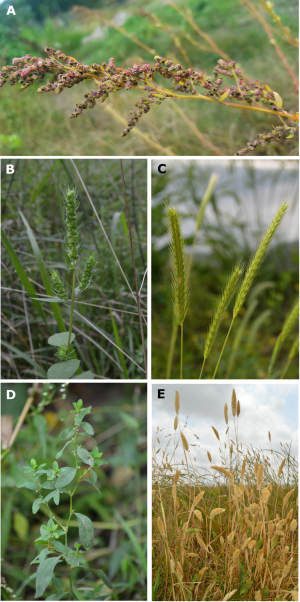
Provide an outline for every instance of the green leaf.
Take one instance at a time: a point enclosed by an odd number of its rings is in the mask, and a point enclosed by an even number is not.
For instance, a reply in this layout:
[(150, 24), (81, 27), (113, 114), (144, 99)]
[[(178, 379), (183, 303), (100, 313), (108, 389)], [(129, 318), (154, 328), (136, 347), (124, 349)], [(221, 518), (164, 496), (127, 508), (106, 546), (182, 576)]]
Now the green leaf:
[(71, 554), (65, 556), (65, 559), (68, 564), (72, 566), (79, 566), (80, 563), (78, 558), (73, 554)]
[(35, 482), (33, 481), (26, 480), (22, 480), (17, 483), (17, 488), (27, 488), (35, 491), (37, 490), (37, 486)]
[(45, 481), (45, 482), (41, 484), (41, 487), (42, 489), (51, 490), (55, 489), (55, 487), (54, 483), (53, 483), (49, 481)]
[(49, 369), (47, 373), (47, 378), (53, 380), (51, 379), (56, 379), (67, 380), (71, 378), (80, 366), (80, 360), (76, 359), (65, 361), (52, 365)]
[(73, 552), (71, 548), (65, 545), (58, 541), (54, 541), (53, 544), (54, 549), (58, 552), (62, 554), (70, 553), (72, 554)]
[[(61, 456), (63, 452), (67, 445), (68, 446), (71, 442), (72, 444), (72, 441), (68, 441), (64, 446), (56, 455), (56, 459), (59, 459)], [(72, 428), (71, 430), (73, 430)], [(63, 436), (62, 438), (64, 438)], [(75, 434), (75, 431), (74, 432)]]
[(286, 137), (287, 139), (292, 138), (294, 137), (294, 133), (291, 133), (290, 135)]
[(37, 555), (31, 563), (31, 565), (33, 564), (37, 564), (43, 562), (43, 561), (50, 552), (51, 551), (47, 549), (49, 548), (44, 548), (41, 553)]
[(32, 509), (32, 513), (35, 514), (37, 513), (40, 507), (43, 502), (43, 499), (39, 498), (38, 498), (33, 502)]
[[(42, 256), (40, 249), (34, 234), (29, 224), (24, 216), (20, 210), (19, 210), (22, 220), (26, 228), (27, 233), (32, 249), (35, 259), (37, 263), (44, 286), (47, 293), (50, 297), (53, 293), (51, 282), (44, 262)], [(60, 310), (59, 306), (53, 303), (52, 310), (59, 328), (62, 332), (67, 331), (63, 321)]]
[[(1, 238), (7, 252), (18, 275), (29, 297), (36, 297), (36, 291), (34, 285), (30, 282), (26, 273), (14, 250), (3, 229), (1, 229)], [(33, 304), (39, 314), (47, 325), (47, 319), (40, 301), (33, 301)]]
[(94, 485), (96, 484), (97, 480), (97, 475), (95, 471), (91, 469), (90, 472), (91, 474), (91, 478), (89, 479), (84, 479), (87, 480), (89, 482), (90, 482)]
[(59, 557), (53, 557), (44, 560), (39, 566), (37, 570), (36, 583), (36, 591), (35, 598), (39, 598), (43, 593), (49, 584), (52, 579), (54, 569), (57, 564), (61, 561)]
[(46, 598), (46, 601), (58, 601), (60, 600), (67, 595), (69, 595), (69, 591), (65, 591), (61, 590), (55, 594), (52, 594)]
[[(48, 340), (49, 345), (60, 347), (62, 345), (67, 345), (68, 343), (69, 332), (64, 332), (62, 333), (57, 333), (51, 336)], [(75, 338), (75, 334), (71, 332), (71, 337), (70, 342), (72, 343), (73, 342)]]
[(277, 92), (273, 91), (273, 92), (275, 99), (275, 104), (278, 108), (282, 108), (282, 106), (283, 102), (281, 97)]
[(64, 487), (70, 483), (74, 478), (76, 474), (77, 469), (75, 468), (74, 468), (65, 467), (61, 469), (60, 474), (56, 482), (56, 488), (60, 489), (60, 488)]
[(54, 496), (55, 491), (56, 490), (52, 491), (44, 498), (43, 502), (46, 503), (51, 500)]
[[(76, 431), (72, 428), (66, 428), (68, 429), (64, 429), (60, 434), (60, 437), (63, 439), (67, 439), (71, 437), (75, 434)], [(71, 441), (70, 441), (64, 446), (65, 448), (68, 443), (71, 443)], [(61, 451), (63, 451), (62, 449)]]
[(33, 300), (40, 300), (43, 302), (57, 303), (61, 302), (62, 303), (66, 303), (66, 301), (61, 299), (58, 297), (53, 297), (49, 298), (45, 297), (33, 298), (35, 297), (30, 297), (32, 301)]
[(47, 172), (43, 179), (39, 182), (36, 182), (31, 194), (31, 195), (28, 203), (30, 207), (34, 202), (38, 196), (48, 179), (55, 166), (55, 161), (53, 161), (53, 163), (49, 170)]
[(231, 91), (232, 90), (228, 89), (219, 97), (218, 101), (219, 99), (219, 102), (222, 102), (227, 98)]
[(92, 436), (94, 434), (94, 430), (92, 426), (88, 423), (87, 422), (83, 422), (82, 421), (81, 426), (87, 434)]
[(58, 505), (59, 505), (60, 497), (60, 492), (56, 489), (54, 492), (54, 494), (53, 499), (55, 504)]
[(83, 372), (79, 375), (74, 376), (72, 380), (77, 379), (83, 380), (94, 379), (94, 375), (92, 371), (88, 370), (90, 371), (87, 371)]
[(79, 534), (80, 540), (85, 548), (85, 549), (89, 549), (93, 541), (94, 537), (94, 527), (92, 521), (86, 516), (79, 513), (75, 513), (76, 516), (78, 521), (79, 529)]
[(91, 458), (89, 453), (86, 449), (82, 448), (78, 448), (77, 450), (77, 454), (82, 461), (87, 464), (91, 464), (90, 463)]

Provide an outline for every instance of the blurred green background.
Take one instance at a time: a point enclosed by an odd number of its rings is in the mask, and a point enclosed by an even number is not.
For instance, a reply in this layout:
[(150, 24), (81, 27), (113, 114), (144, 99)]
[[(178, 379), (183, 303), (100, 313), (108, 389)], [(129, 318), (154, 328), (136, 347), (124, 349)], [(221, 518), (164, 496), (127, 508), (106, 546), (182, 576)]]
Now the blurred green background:
[[(77, 269), (80, 274), (88, 256), (94, 251), (98, 262), (92, 285), (76, 300), (73, 330), (76, 335), (76, 351), (83, 371), (90, 370), (100, 378), (144, 378), (144, 363), (139, 320), (135, 302), (114, 257), (83, 187), (70, 160), (51, 159), (21, 160), (2, 160), (2, 224), (4, 232), (29, 278), (35, 287), (36, 293), (45, 294), (45, 279), (30, 242), (27, 231), (19, 212), (21, 210), (32, 230), (40, 250), (39, 257), (44, 263), (46, 272), (56, 267), (66, 283), (66, 291), (70, 286), (70, 274), (64, 256), (64, 191), (67, 186), (77, 186), (83, 223), (81, 238), (83, 242)], [(2, 349), (5, 355), (2, 365), (2, 378), (28, 378), (45, 376), (49, 367), (57, 361), (54, 356), (56, 350), (47, 343), (49, 337), (60, 329), (51, 303), (42, 303), (47, 323), (43, 319), (26, 292), (22, 293), (22, 283), (13, 263), (12, 255), (2, 246), (2, 318)], [(92, 200), (99, 217), (131, 287), (135, 292), (135, 285), (120, 162), (116, 160), (87, 159), (74, 162)], [(135, 260), (142, 312), (147, 312), (147, 280), (144, 276), (147, 265), (147, 216), (146, 159), (124, 159), (123, 164), (131, 227)], [(59, 304), (63, 321), (68, 329), (70, 312), (67, 306)], [(6, 175), (6, 163), (14, 164), (15, 174)], [(112, 343), (124, 350), (125, 357)]]
[[(109, 101), (83, 113), (78, 119), (68, 119), (77, 102), (82, 102), (85, 92), (92, 89), (92, 84), (86, 84), (64, 91), (61, 95), (36, 93), (39, 83), (22, 92), (19, 85), (12, 88), (7, 84), (1, 89), (0, 148), (1, 155), (169, 155), (212, 155), (219, 154), (232, 155), (262, 132), (268, 133), (279, 121), (274, 116), (222, 107), (207, 102), (189, 101), (166, 102), (140, 119), (138, 128), (144, 137), (138, 136), (136, 127), (126, 138), (119, 138), (132, 109), (139, 98), (139, 93), (133, 91), (114, 94)], [(138, 0), (119, 2), (107, 0), (80, 1), (76, 4), (99, 11), (87, 16), (72, 11), (75, 5), (69, 0), (53, 0), (46, 2), (15, 0), (16, 16), (5, 14), (10, 2), (4, 1), (1, 6), (0, 34), (1, 38), (1, 64), (11, 64), (11, 59), (28, 54), (45, 57), (44, 46), (50, 46), (89, 64), (94, 62), (101, 63), (114, 56), (117, 66), (131, 67), (134, 63), (154, 62), (154, 55), (159, 54), (210, 75), (220, 56), (186, 19), (169, 4), (153, 0), (145, 0), (142, 7), (149, 15), (140, 14), (141, 4)], [(232, 60), (236, 60), (249, 78), (266, 84), (282, 96), (284, 108), (293, 113), (298, 110), (297, 93), (288, 67), (297, 74), (298, 49), (286, 41), (286, 37), (258, 0), (190, 0), (176, 3), (180, 10), (190, 9), (196, 25)], [(298, 0), (275, 0), (273, 8), (294, 37), (298, 36)], [(259, 147), (255, 154), (282, 155), (297, 154), (295, 138), (284, 142), (273, 142), (265, 149)], [(268, 23), (270, 38), (256, 16), (257, 12)], [(288, 69), (279, 57), (274, 44), (275, 39), (283, 56)], [(217, 151), (205, 145), (205, 140), (215, 146)], [(185, 113), (179, 116), (176, 106)]]
[[(177, 206), (182, 218), (182, 227), (188, 250), (191, 250), (199, 207), (212, 173), (218, 174), (218, 178), (213, 195), (206, 208), (203, 222), (197, 237), (191, 276), (191, 299), (184, 326), (183, 378), (199, 378), (206, 336), (219, 296), (236, 261), (240, 258), (247, 262), (257, 247), (263, 234), (283, 201), (291, 202), (286, 216), (277, 233), (244, 306), (235, 321), (218, 370), (217, 378), (266, 378), (273, 348), (285, 320), (299, 295), (298, 273), (299, 262), (298, 161), (223, 160), (213, 159), (193, 161), (187, 160), (174, 161), (165, 159), (167, 175), (160, 175), (157, 168), (160, 162), (155, 160), (152, 164), (152, 378), (165, 378), (172, 327), (172, 296), (168, 244), (169, 240), (164, 212), (164, 204), (167, 199), (171, 206)], [(203, 378), (211, 378), (231, 321), (233, 303), (230, 304), (205, 366)], [(271, 376), (278, 379), (286, 364), (288, 354), (298, 334), (298, 322), (295, 322), (289, 337), (283, 342)], [(180, 346), (180, 335), (178, 334), (171, 374), (171, 378), (179, 378)], [(286, 378), (298, 378), (298, 357), (296, 356), (286, 374)]]
[[(98, 447), (107, 463), (97, 469), (98, 485), (101, 495), (88, 483), (81, 482), (74, 498), (74, 506), (77, 512), (87, 515), (94, 522), (95, 534), (94, 543), (85, 556), (91, 568), (105, 570), (115, 587), (111, 600), (145, 600), (147, 596), (146, 587), (147, 511), (147, 408), (146, 385), (133, 384), (83, 383), (70, 384), (66, 389), (60, 390), (60, 385), (52, 385), (52, 392), (41, 384), (2, 384), (2, 443), (4, 447), (29, 394), (34, 394), (34, 403), (10, 451), (2, 462), (2, 522), (1, 555), (3, 560), (2, 573), (8, 587), (12, 588), (13, 594), (3, 593), (3, 599), (14, 600), (33, 600), (35, 587), (33, 575), (37, 567), (29, 565), (44, 545), (33, 543), (39, 535), (40, 526), (47, 523), (47, 509), (43, 506), (37, 514), (33, 515), (31, 509), (35, 494), (32, 490), (16, 488), (17, 482), (24, 478), (23, 466), (29, 464), (32, 457), (39, 463), (47, 462), (47, 468), (51, 467), (56, 454), (63, 446), (60, 434), (64, 427), (59, 419), (67, 416), (73, 402), (81, 398), (85, 407), (92, 404), (92, 411), (88, 420), (93, 426)], [(68, 519), (69, 513), (68, 496), (61, 498), (60, 506), (53, 508), (62, 520)], [(82, 586), (90, 586), (100, 580), (92, 573), (77, 569), (76, 580), (86, 576)], [(67, 567), (64, 563), (57, 566), (55, 572), (67, 589), (69, 580)], [(74, 459), (68, 446), (59, 461), (59, 466), (73, 466)], [(78, 529), (70, 527), (70, 546), (78, 539)], [(13, 400), (6, 401), (6, 389), (16, 390), (17, 394)], [(44, 596), (54, 595), (57, 590), (54, 586), (48, 586)], [(95, 444), (88, 437), (83, 444), (88, 449)], [(126, 524), (126, 530), (120, 523), (120, 514)]]

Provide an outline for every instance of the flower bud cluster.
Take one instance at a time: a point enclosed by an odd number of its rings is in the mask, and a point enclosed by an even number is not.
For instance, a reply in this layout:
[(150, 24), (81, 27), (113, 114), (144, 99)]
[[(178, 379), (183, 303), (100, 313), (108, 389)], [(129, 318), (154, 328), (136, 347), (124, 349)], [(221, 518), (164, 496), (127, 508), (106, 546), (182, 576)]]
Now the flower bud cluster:
[(76, 260), (80, 257), (78, 252), (81, 246), (80, 240), (80, 233), (82, 226), (81, 218), (83, 214), (78, 212), (79, 204), (78, 197), (76, 188), (72, 189), (68, 187), (65, 193), (65, 225), (66, 227), (65, 240), (67, 251), (67, 255), (69, 259), (69, 265), (70, 269), (74, 269)]
[(292, 127), (287, 126), (286, 124), (281, 126), (277, 126), (270, 132), (266, 134), (258, 134), (257, 138), (252, 142), (248, 142), (246, 147), (238, 151), (235, 155), (238, 156), (242, 156), (254, 150), (260, 145), (261, 146), (266, 147), (273, 139), (280, 140), (283, 138), (285, 133), (289, 134), (286, 136), (292, 138), (299, 128), (299, 124), (296, 122), (292, 122)]
[(56, 269), (51, 269), (50, 272), (50, 277), (54, 293), (61, 299), (67, 301), (68, 299), (68, 295), (65, 289), (65, 286), (63, 280), (62, 280), (60, 275)]
[(97, 261), (95, 256), (93, 252), (89, 257), (85, 263), (84, 269), (83, 273), (80, 278), (80, 282), (79, 287), (81, 291), (83, 291), (89, 286), (90, 286), (92, 278), (94, 274), (94, 269), (97, 262)]
[(71, 352), (68, 352), (68, 348), (67, 345), (62, 345), (57, 349), (57, 353), (54, 355), (61, 361), (67, 361), (71, 359), (76, 359), (77, 357), (75, 350), (71, 350)]

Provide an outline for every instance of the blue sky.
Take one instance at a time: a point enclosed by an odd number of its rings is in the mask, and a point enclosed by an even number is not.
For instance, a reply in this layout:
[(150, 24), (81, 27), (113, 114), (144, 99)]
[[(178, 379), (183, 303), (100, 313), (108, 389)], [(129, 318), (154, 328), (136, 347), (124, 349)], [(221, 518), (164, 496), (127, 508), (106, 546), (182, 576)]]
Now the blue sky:
[[(172, 432), (172, 442), (174, 433), (173, 426), (175, 415), (174, 403), (175, 395), (175, 390), (179, 390), (180, 402), (179, 418), (182, 425), (187, 421), (187, 426), (184, 431), (190, 446), (192, 458), (196, 458), (197, 465), (209, 469), (209, 462), (207, 456), (207, 450), (211, 454), (215, 465), (221, 465), (219, 447), (219, 443), (211, 427), (215, 427), (219, 433), (222, 445), (225, 440), (226, 424), (224, 418), (224, 406), (227, 402), (229, 413), (230, 436), (234, 440), (234, 428), (231, 410), (231, 394), (234, 386), (241, 405), (241, 413), (239, 419), (239, 442), (269, 451), (270, 445), (268, 437), (268, 430), (271, 434), (273, 451), (281, 451), (280, 442), (289, 444), (293, 440), (291, 453), (298, 461), (298, 385), (294, 383), (275, 383), (271, 384), (258, 381), (247, 384), (203, 383), (189, 384), (173, 383), (161, 385), (153, 385), (152, 405), (153, 425), (152, 439), (156, 450), (161, 447), (162, 451), (169, 440), (168, 434)], [(165, 388), (165, 399), (158, 399), (157, 392), (158, 388)], [(181, 462), (183, 455), (180, 445), (175, 459)], [(156, 439), (156, 433), (158, 424), (160, 429), (160, 445)]]

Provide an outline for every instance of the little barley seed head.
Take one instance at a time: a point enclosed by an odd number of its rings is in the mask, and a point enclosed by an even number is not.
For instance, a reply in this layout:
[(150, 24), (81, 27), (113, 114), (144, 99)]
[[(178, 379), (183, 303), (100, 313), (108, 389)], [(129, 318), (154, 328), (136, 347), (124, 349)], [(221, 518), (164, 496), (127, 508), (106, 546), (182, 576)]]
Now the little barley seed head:
[(174, 429), (176, 432), (178, 425), (178, 418), (176, 414), (174, 421)]
[(278, 479), (281, 476), (283, 469), (284, 466), (286, 461), (286, 458), (284, 458), (281, 463), (279, 467), (278, 474)]
[(264, 469), (263, 463), (262, 462), (258, 469), (256, 477), (257, 479), (257, 486), (258, 490), (260, 490), (262, 485)]
[(212, 428), (218, 440), (220, 440), (219, 434), (217, 430), (212, 426)]
[(175, 409), (177, 416), (179, 411), (180, 406), (179, 397), (179, 392), (177, 391), (175, 391)]
[(217, 508), (213, 510), (212, 510), (210, 514), (210, 520), (212, 521), (214, 518), (216, 516), (226, 511), (224, 510), (226, 509), (221, 508)]
[(237, 401), (235, 389), (233, 389), (232, 392), (231, 405), (232, 413), (233, 417), (235, 417), (237, 412)]
[(288, 204), (284, 202), (279, 209), (262, 239), (259, 247), (250, 261), (243, 280), (240, 286), (236, 299), (233, 311), (233, 319), (237, 316), (241, 309), (250, 290), (257, 275), (261, 265), (264, 260), (269, 247), (272, 240), (288, 208)]
[(220, 298), (210, 325), (205, 345), (204, 356), (205, 360), (208, 357), (217, 334), (222, 322), (224, 315), (234, 293), (242, 275), (244, 270), (243, 264), (239, 261), (233, 269), (228, 279), (224, 290)]
[(182, 325), (185, 319), (188, 308), (190, 296), (190, 277), (185, 249), (185, 242), (182, 235), (181, 221), (179, 213), (177, 209), (166, 206), (166, 212), (168, 220), (168, 228), (171, 238), (169, 249), (170, 253), (172, 289), (173, 295), (173, 308), (179, 325)]
[(297, 526), (297, 520), (295, 519), (294, 518), (291, 522), (290, 527), (290, 529), (293, 533), (296, 530)]
[(224, 408), (224, 415), (226, 424), (228, 425), (228, 407), (227, 403), (225, 403)]
[(207, 451), (207, 455), (210, 462), (212, 462), (212, 458), (210, 453), (211, 452)]
[(285, 496), (283, 500), (283, 508), (284, 508), (289, 499), (292, 495), (295, 490), (296, 489), (292, 489), (292, 490), (288, 492)]
[(237, 415), (239, 418), (240, 412), (240, 402), (238, 399), (237, 404)]
[(161, 537), (165, 537), (165, 531), (163, 523), (160, 517), (157, 520), (158, 530), (159, 528), (160, 534), (163, 536)]
[(181, 438), (183, 446), (186, 451), (189, 451), (189, 448), (187, 440), (183, 432), (179, 433), (181, 434)]

